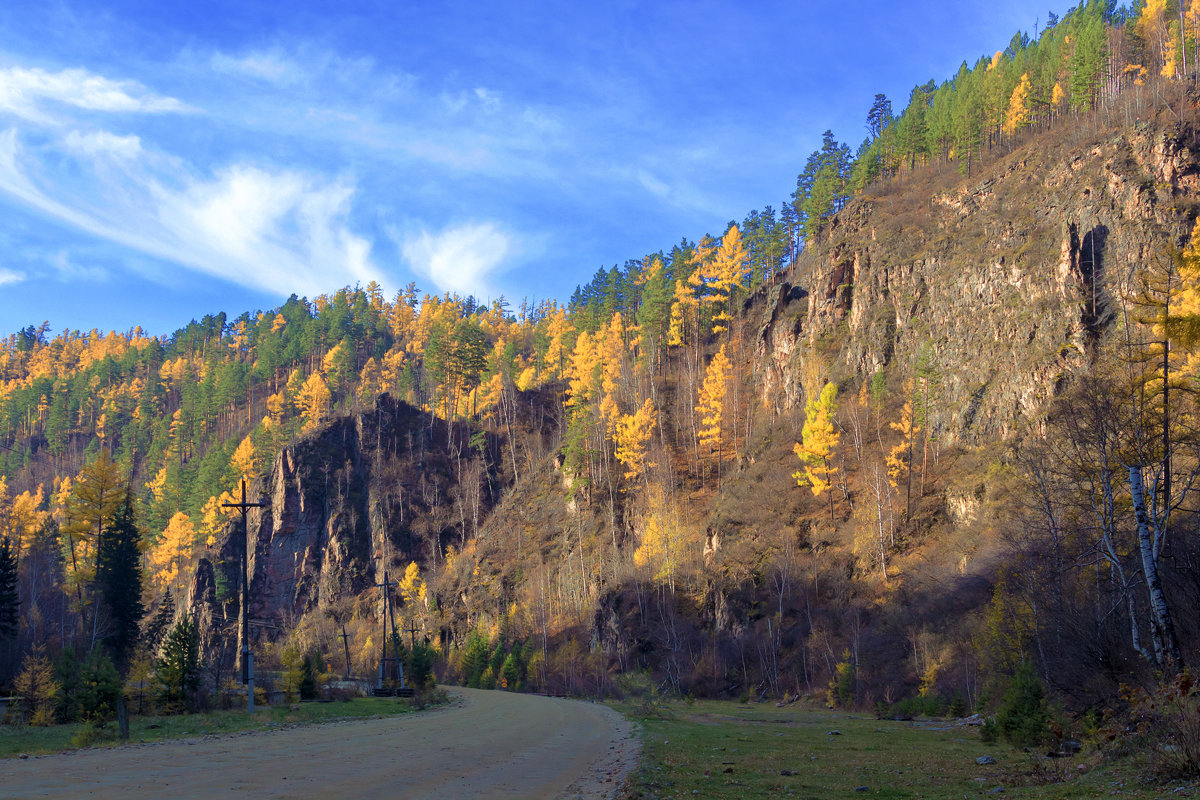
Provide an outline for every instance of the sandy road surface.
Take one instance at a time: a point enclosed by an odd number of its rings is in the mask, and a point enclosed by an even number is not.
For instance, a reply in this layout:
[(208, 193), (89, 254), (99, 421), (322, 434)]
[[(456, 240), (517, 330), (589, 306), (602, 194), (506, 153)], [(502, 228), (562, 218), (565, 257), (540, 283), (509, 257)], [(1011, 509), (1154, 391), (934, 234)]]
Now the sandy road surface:
[(611, 798), (636, 760), (638, 742), (628, 721), (605, 706), (578, 701), (454, 688), (462, 700), (450, 707), (400, 717), (336, 723), (272, 732), (205, 737), (163, 743), (90, 750), (34, 758), (0, 760), (0, 798), (187, 798), (191, 797), (350, 798)]

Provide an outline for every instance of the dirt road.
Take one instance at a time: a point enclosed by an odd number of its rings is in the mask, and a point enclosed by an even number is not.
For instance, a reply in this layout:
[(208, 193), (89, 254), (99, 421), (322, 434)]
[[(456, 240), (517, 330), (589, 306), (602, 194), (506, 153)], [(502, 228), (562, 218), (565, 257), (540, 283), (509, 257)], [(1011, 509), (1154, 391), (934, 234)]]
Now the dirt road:
[(192, 797), (349, 798), (611, 798), (636, 760), (637, 744), (632, 725), (606, 706), (586, 702), (454, 688), (460, 700), (450, 707), (400, 717), (337, 723), (272, 732), (207, 737), (30, 758), (0, 760), (0, 796), (7, 798), (188, 798)]

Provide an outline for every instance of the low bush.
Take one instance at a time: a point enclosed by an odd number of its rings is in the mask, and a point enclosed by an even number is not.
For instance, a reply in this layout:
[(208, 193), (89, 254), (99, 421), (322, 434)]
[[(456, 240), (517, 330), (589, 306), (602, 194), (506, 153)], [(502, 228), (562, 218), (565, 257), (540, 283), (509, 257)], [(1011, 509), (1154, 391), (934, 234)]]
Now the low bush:
[(1151, 691), (1126, 689), (1124, 695), (1129, 704), (1128, 717), (1122, 721), (1114, 717), (1113, 737), (1144, 764), (1148, 772), (1162, 780), (1200, 778), (1200, 688), (1186, 669), (1173, 680), (1162, 683)]

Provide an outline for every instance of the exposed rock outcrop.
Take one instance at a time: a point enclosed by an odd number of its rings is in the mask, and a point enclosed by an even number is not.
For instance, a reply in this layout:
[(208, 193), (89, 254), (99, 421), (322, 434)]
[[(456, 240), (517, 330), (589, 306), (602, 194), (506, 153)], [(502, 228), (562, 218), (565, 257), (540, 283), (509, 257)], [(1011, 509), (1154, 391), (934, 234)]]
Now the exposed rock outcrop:
[[(333, 420), (282, 450), (268, 475), (253, 482), (248, 500), (266, 505), (249, 511), (251, 619), (257, 630), (263, 626), (290, 627), (300, 616), (361, 593), (382, 580), (386, 568), (395, 576), (412, 560), (423, 562), (441, 552), (454, 530), (488, 514), (504, 478), (498, 473), (499, 449), (493, 436), (467, 446), (463, 430), (448, 431), (446, 424), (403, 402), (382, 394), (371, 409)], [(237, 618), (243, 538), (240, 519), (229, 523), (216, 546), (214, 562), (202, 561), (194, 581), (191, 603), (203, 622)]]
[(806, 358), (821, 358), (837, 380), (866, 377), (895, 361), (909, 374), (922, 346), (940, 370), (941, 390), (933, 421), (945, 440), (971, 443), (1008, 436), (1056, 394), (1065, 376), (1082, 368), (1117, 316), (1114, 297), (1133, 270), (1153, 259), (1161, 259), (1190, 232), (1200, 195), (1200, 173), (1193, 130), (1186, 127), (1167, 132), (1142, 124), (1128, 132), (1072, 151), (1068, 143), (1051, 148), (1026, 148), (994, 165), (979, 179), (961, 183), (954, 174), (940, 176), (948, 188), (923, 193), (892, 184), (844, 209), (809, 243), (788, 279), (803, 290), (785, 283), (766, 290), (761, 298), (758, 355), (766, 363), (763, 398), (795, 406), (803, 401), (800, 379)]

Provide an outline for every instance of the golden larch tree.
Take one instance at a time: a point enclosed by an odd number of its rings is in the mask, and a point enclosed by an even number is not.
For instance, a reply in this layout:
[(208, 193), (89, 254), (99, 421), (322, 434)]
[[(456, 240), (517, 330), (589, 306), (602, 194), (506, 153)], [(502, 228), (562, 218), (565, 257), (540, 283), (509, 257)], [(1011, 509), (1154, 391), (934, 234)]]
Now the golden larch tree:
[(196, 537), (194, 526), (189, 516), (182, 511), (173, 515), (148, 554), (149, 578), (158, 591), (168, 586), (178, 577), (181, 567), (190, 560)]
[(578, 335), (573, 353), (568, 393), (567, 406), (582, 406), (595, 398), (600, 387), (599, 375), (600, 355), (595, 340), (586, 330)]
[(650, 485), (643, 501), (642, 512), (635, 527), (639, 534), (639, 542), (633, 557), (635, 566), (647, 570), (653, 580), (666, 582), (674, 592), (676, 577), (686, 560), (690, 538), (684, 520), (677, 503), (662, 487), (655, 483)]
[(724, 431), (724, 411), (731, 366), (724, 343), (710, 362), (700, 391), (696, 410), (700, 417), (701, 425), (698, 437), (700, 445), (707, 445), (710, 452), (716, 451), (718, 468), (718, 486), (720, 479), (720, 463), (723, 457)]
[[(830, 464), (829, 458), (840, 442), (840, 432), (833, 422), (837, 409), (837, 385), (831, 382), (825, 385), (818, 396), (809, 401), (806, 407), (806, 420), (802, 430), (802, 441), (795, 444), (794, 451), (803, 467), (793, 475), (798, 485), (810, 487), (814, 496), (819, 496), (830, 489), (832, 476), (837, 472), (837, 467)], [(832, 491), (830, 494), (831, 520), (834, 515)]]
[(901, 433), (901, 439), (888, 455), (886, 461), (890, 483), (893, 488), (898, 488), (900, 476), (904, 475), (906, 483), (906, 519), (911, 517), (912, 460), (915, 435), (921, 431), (921, 426), (915, 423), (912, 400), (914, 385), (911, 380), (905, 383), (904, 391), (907, 397), (900, 414), (900, 420), (890, 423), (888, 427)]
[(378, 361), (372, 356), (365, 363), (359, 375), (358, 397), (360, 402), (365, 405), (371, 404), (376, 396), (382, 391), (383, 383), (383, 373)]
[(1024, 73), (1012, 92), (1002, 131), (1011, 136), (1031, 123), (1031, 111), (1030, 107), (1032, 87), (1028, 73)]
[(738, 226), (733, 225), (725, 234), (715, 256), (704, 274), (709, 293), (705, 299), (706, 303), (718, 309), (713, 317), (713, 332), (718, 333), (728, 330), (731, 323), (730, 304), (734, 290), (743, 287), (748, 268), (749, 260)]
[(413, 560), (407, 567), (399, 585), (400, 594), (406, 607), (414, 607), (423, 602), (426, 594), (426, 587), (418, 564)]
[(655, 466), (646, 462), (647, 444), (657, 424), (657, 411), (652, 400), (647, 398), (640, 409), (634, 415), (622, 415), (618, 420), (616, 426), (616, 458), (627, 467), (623, 477), (629, 480), (637, 480), (647, 468)]
[(331, 397), (331, 393), (322, 376), (314, 371), (304, 383), (298, 394), (297, 401), (301, 409), (305, 420), (302, 430), (307, 431), (315, 429), (328, 416)]
[(257, 453), (251, 436), (247, 435), (238, 445), (231, 457), (231, 462), (236, 472), (250, 481), (257, 476)]
[(60, 539), (68, 585), (76, 589), (78, 599), (83, 602), (82, 589), (94, 579), (96, 550), (101, 530), (114, 519), (124, 497), (125, 483), (115, 463), (103, 449), (97, 459), (83, 469), (71, 485), (64, 511), (65, 523), (60, 526)]

